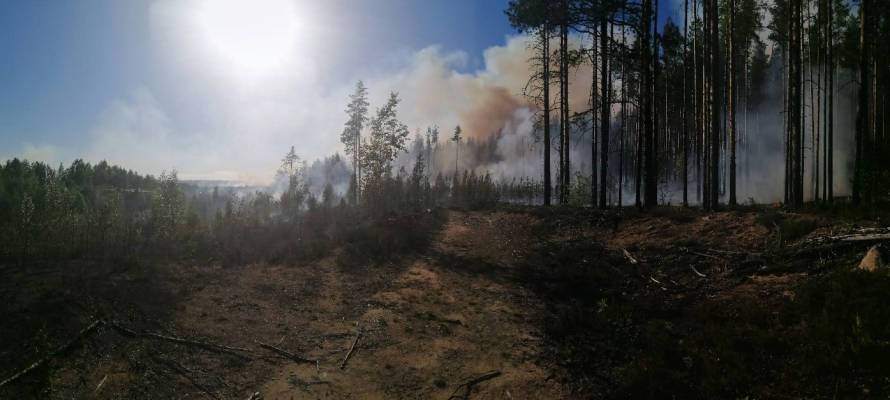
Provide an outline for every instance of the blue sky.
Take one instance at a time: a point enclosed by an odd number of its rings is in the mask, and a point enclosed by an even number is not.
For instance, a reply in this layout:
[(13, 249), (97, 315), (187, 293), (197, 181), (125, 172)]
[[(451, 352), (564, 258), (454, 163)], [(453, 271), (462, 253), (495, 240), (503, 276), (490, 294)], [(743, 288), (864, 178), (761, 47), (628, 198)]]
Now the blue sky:
[[(232, 160), (232, 150), (209, 149), (210, 154), (193, 166), (184, 148), (199, 149), (213, 142), (234, 146), (250, 144), (244, 151), (266, 151), (238, 138), (256, 135), (258, 130), (283, 131), (304, 130), (292, 140), (306, 139), (306, 156), (318, 156), (332, 148), (331, 140), (316, 140), (315, 135), (336, 136), (337, 132), (316, 132), (337, 129), (335, 123), (308, 123), (281, 114), (307, 107), (312, 96), (339, 99), (357, 78), (412, 85), (402, 78), (432, 65), (447, 65), (447, 74), (473, 74), (486, 69), (485, 50), (506, 44), (514, 33), (503, 13), (508, 0), (324, 0), (263, 0), (295, 2), (298, 24), (312, 27), (288, 57), (286, 70), (265, 76), (237, 77), (221, 59), (212, 57), (191, 28), (182, 26), (191, 5), (205, 0), (118, 1), (114, 0), (42, 1), (0, 1), (0, 118), (0, 157), (27, 156), (57, 163), (81, 156), (96, 162), (100, 157), (124, 164), (134, 158), (134, 166), (155, 174), (161, 168), (176, 168), (205, 176), (218, 170), (247, 169), (257, 174), (275, 162), (222, 165)], [(342, 105), (332, 103), (334, 119), (342, 119)], [(214, 136), (224, 131), (237, 140), (222, 140)], [(167, 156), (164, 146), (180, 154)], [(662, 1), (663, 11), (670, 7), (668, 1)], [(271, 138), (284, 141), (280, 132)], [(152, 157), (151, 149), (162, 155)]]
[[(62, 147), (76, 146), (108, 103), (127, 94), (135, 86), (152, 86), (162, 83), (150, 38), (149, 15), (150, 3), (142, 1), (79, 0), (75, 1), (5, 1), (0, 4), (0, 55), (0, 125), (0, 154), (13, 154), (25, 143), (48, 143)], [(394, 53), (436, 44), (452, 49), (462, 49), (478, 58), (484, 48), (501, 43), (511, 30), (503, 14), (506, 0), (417, 1), (403, 0), (344, 2), (342, 23), (356, 21), (366, 29), (355, 33), (356, 46), (347, 51), (337, 69), (343, 74), (355, 75), (362, 69)]]

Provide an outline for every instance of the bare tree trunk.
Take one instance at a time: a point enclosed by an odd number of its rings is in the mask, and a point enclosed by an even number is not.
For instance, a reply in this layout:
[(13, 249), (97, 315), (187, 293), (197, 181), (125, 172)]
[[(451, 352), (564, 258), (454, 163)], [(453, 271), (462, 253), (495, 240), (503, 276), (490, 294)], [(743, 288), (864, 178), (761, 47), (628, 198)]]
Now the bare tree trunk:
[(729, 168), (729, 206), (737, 206), (736, 191), (736, 142), (735, 93), (735, 43), (734, 36), (735, 0), (729, 0), (729, 25), (727, 30), (729, 45), (729, 51), (728, 58), (729, 62), (728, 79), (728, 108), (730, 153)]
[(638, 204), (648, 207), (654, 207), (657, 198), (656, 187), (657, 179), (655, 175), (655, 159), (653, 115), (652, 104), (653, 100), (651, 68), (652, 60), (652, 40), (651, 35), (652, 29), (651, 25), (652, 21), (652, 0), (643, 0), (642, 6), (641, 29), (641, 89), (640, 87), (642, 105), (640, 113), (642, 120), (642, 136), (641, 144), (645, 153), (644, 157), (640, 164), (645, 164), (645, 184), (644, 203), (639, 204), (639, 181), (638, 184)]
[[(626, 73), (626, 65), (627, 61), (623, 60), (621, 64), (621, 130), (619, 140), (619, 149), (618, 194), (618, 208), (622, 208), (623, 187), (625, 138), (627, 131), (626, 127), (627, 123), (627, 115), (626, 108), (628, 104), (627, 93), (627, 87), (628, 81)], [(621, 40), (622, 46), (626, 46), (625, 28), (623, 24), (621, 27)]]
[(543, 119), (544, 143), (544, 205), (548, 207), (551, 203), (551, 160), (550, 156), (551, 148), (550, 125), (550, 79), (549, 81), (550, 72), (549, 27), (545, 24), (542, 28), (541, 32), (542, 38), (542, 62), (543, 72), (542, 76), (543, 86), (543, 101), (544, 115)]
[(643, 0), (641, 39), (642, 49), (642, 60), (641, 64), (642, 72), (643, 122), (645, 155), (645, 178), (644, 207), (649, 208), (655, 207), (657, 200), (657, 185), (656, 150), (653, 102), (654, 93), (653, 92), (652, 65), (654, 61), (653, 51), (655, 39), (651, 37), (652, 29), (652, 0)]
[(597, 35), (592, 35), (591, 52), (591, 62), (592, 66), (591, 71), (591, 141), (591, 194), (590, 203), (591, 207), (596, 207), (598, 199), (598, 149), (598, 123), (596, 110), (598, 109), (598, 93), (599, 89), (597, 84), (598, 58), (596, 53), (597, 43)]
[(688, 0), (684, 0), (684, 26), (682, 71), (683, 75), (682, 102), (682, 134), (682, 178), (683, 192), (682, 205), (688, 208), (688, 115), (687, 111), (688, 107), (688, 92), (687, 83), (688, 67), (687, 63), (688, 57), (688, 12), (689, 14)]
[(720, 100), (721, 96), (720, 87), (720, 47), (718, 17), (719, 10), (717, 0), (710, 0), (710, 9), (708, 13), (709, 29), (710, 86), (710, 135), (709, 176), (709, 188), (707, 192), (709, 209), (717, 209), (719, 201), (720, 176), (720, 129), (721, 119)]
[[(699, 57), (699, 47), (701, 40), (698, 29), (693, 31), (693, 75), (694, 79), (693, 90), (693, 107), (695, 131), (694, 136), (696, 144), (695, 147), (696, 189), (696, 199), (701, 203), (702, 199), (701, 195), (702, 183), (701, 171), (702, 139), (702, 120), (701, 113), (702, 105), (699, 94), (703, 92), (702, 88), (703, 82), (700, 78), (699, 71), (700, 66)], [(697, 1), (693, 0), (693, 17), (694, 25), (699, 26), (694, 23), (698, 21), (698, 8)]]
[(860, 31), (859, 46), (860, 50), (859, 69), (859, 100), (856, 125), (855, 142), (854, 174), (852, 200), (854, 204), (860, 204), (862, 199), (863, 185), (864, 153), (864, 137), (869, 130), (868, 123), (868, 115), (870, 95), (869, 94), (870, 84), (869, 61), (868, 14), (870, 6), (870, 0), (862, 0), (860, 7)]
[(568, 17), (567, 0), (562, 0), (561, 5), (560, 44), (560, 80), (561, 88), (560, 92), (561, 100), (561, 159), (560, 204), (567, 204), (569, 195), (571, 174), (570, 161), (570, 120), (568, 100), (569, 77), (568, 48)]
[(824, 189), (825, 193), (824, 198), (829, 203), (834, 202), (834, 154), (834, 114), (834, 18), (832, 0), (826, 0), (826, 20), (827, 28), (825, 33), (826, 71), (826, 86), (828, 90), (825, 109), (825, 180)]
[(600, 22), (601, 58), (601, 85), (602, 89), (601, 100), (601, 153), (602, 167), (600, 173), (601, 188), (599, 202), (599, 207), (604, 210), (607, 206), (607, 198), (606, 194), (608, 186), (608, 158), (610, 127), (610, 116), (611, 104), (610, 93), (611, 89), (610, 84), (610, 61), (609, 57), (610, 39), (607, 32), (608, 26), (608, 16), (604, 13)]

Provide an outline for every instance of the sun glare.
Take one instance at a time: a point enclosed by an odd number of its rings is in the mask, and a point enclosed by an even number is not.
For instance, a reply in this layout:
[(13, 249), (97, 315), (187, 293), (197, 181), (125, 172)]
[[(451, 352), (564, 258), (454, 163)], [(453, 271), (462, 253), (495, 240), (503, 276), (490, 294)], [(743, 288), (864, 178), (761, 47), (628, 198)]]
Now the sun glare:
[(297, 14), (293, 2), (286, 0), (215, 0), (203, 2), (198, 12), (197, 18), (199, 25), (212, 49), (233, 66), (248, 74), (258, 74), (267, 72), (281, 66), (294, 49), (297, 40), (298, 22)]

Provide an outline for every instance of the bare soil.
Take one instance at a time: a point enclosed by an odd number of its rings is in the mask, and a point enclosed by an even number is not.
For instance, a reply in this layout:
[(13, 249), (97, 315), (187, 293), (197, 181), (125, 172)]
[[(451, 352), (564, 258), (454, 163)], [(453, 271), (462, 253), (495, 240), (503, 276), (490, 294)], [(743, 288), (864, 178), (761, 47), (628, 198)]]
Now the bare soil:
[[(117, 399), (188, 398), (246, 399), (256, 391), (266, 399), (447, 399), (451, 397), (481, 399), (551, 399), (637, 395), (612, 389), (634, 379), (620, 374), (627, 366), (647, 360), (632, 338), (654, 321), (667, 321), (678, 337), (691, 330), (689, 312), (713, 304), (753, 302), (774, 309), (794, 301), (796, 287), (819, 271), (774, 267), (777, 262), (764, 256), (776, 235), (752, 212), (698, 213), (626, 216), (588, 212), (549, 215), (527, 210), (473, 212), (452, 210), (428, 247), (379, 262), (356, 263), (339, 249), (316, 261), (300, 265), (172, 265), (138, 270), (100, 271), (82, 267), (23, 272), (8, 268), (0, 290), (2, 325), (0, 333), (0, 381), (67, 342), (79, 330), (97, 318), (133, 329), (244, 349), (229, 354), (147, 337), (129, 337), (107, 325), (28, 375), (0, 389), (0, 398), (82, 398)], [(624, 299), (630, 326), (623, 328), (610, 318), (611, 329), (598, 333), (571, 319), (572, 312), (607, 314), (619, 308), (617, 299)], [(298, 363), (260, 347), (261, 341), (318, 363)], [(699, 355), (678, 355), (678, 368), (701, 368)], [(770, 393), (783, 383), (778, 379), (750, 389), (754, 394)], [(568, 265), (594, 270), (593, 275), (566, 275), (559, 271)], [(467, 387), (460, 384), (496, 370), (500, 375)], [(578, 345), (594, 356), (579, 356)], [(827, 222), (810, 234), (825, 232)], [(343, 363), (354, 341), (355, 349)]]

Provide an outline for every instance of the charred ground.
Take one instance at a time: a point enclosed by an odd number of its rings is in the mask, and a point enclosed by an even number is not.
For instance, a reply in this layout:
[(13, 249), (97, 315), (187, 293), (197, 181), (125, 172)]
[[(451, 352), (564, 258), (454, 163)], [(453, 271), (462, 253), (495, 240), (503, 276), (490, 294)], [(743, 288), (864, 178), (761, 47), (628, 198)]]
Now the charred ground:
[[(8, 266), (3, 289), (0, 368), (3, 380), (71, 341), (81, 329), (100, 319), (99, 327), (28, 374), (0, 388), (0, 396), (14, 398), (247, 398), (257, 391), (267, 399), (312, 398), (592, 398), (884, 397), (889, 390), (886, 378), (890, 312), (880, 306), (890, 286), (887, 274), (852, 271), (871, 242), (816, 240), (880, 227), (878, 223), (821, 211), (789, 213), (767, 207), (710, 213), (669, 207), (646, 213), (630, 210), (603, 212), (572, 208), (546, 209), (510, 207), (487, 211), (443, 210), (390, 218), (373, 230), (358, 230), (347, 242), (314, 259), (300, 262), (222, 266), (211, 261), (119, 268), (75, 264), (23, 271)], [(318, 363), (289, 359), (260, 346), (264, 343)], [(211, 348), (162, 340), (153, 334), (212, 344)], [(471, 385), (462, 385), (493, 370), (501, 374)], [(356, 347), (343, 367), (343, 360), (353, 342)]]

